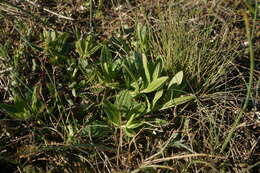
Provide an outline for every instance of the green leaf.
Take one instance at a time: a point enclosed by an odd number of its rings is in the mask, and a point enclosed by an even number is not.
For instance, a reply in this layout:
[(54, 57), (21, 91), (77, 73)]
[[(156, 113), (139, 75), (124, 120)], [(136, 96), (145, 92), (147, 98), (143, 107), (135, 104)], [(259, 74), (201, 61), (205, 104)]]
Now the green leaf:
[(116, 105), (118, 110), (129, 111), (127, 110), (131, 107), (132, 99), (132, 98), (129, 92), (130, 91), (124, 90), (122, 91), (117, 95), (115, 105)]
[(139, 127), (143, 125), (144, 123), (144, 122), (138, 119), (137, 118), (141, 115), (137, 114), (132, 114), (130, 118), (127, 122), (127, 123), (124, 128), (125, 131), (128, 136), (133, 136), (135, 133), (134, 129)]
[(138, 113), (138, 116), (141, 116), (144, 111), (145, 111), (146, 107), (147, 106), (143, 103), (133, 102), (133, 106), (131, 112), (130, 110), (130, 114), (132, 112)]
[(104, 71), (107, 75), (110, 75), (112, 72), (112, 57), (111, 53), (107, 47), (105, 46), (104, 45), (101, 51), (101, 59), (102, 67)]
[(39, 103), (39, 100), (37, 96), (37, 90), (40, 90), (40, 88), (36, 86), (35, 86), (32, 93), (31, 94), (30, 99), (29, 97), (28, 102), (32, 102), (28, 104), (32, 104), (31, 105), (27, 105), (31, 107), (29, 108), (32, 112), (36, 114), (37, 113), (39, 113), (39, 105), (38, 107)]
[(181, 71), (177, 73), (171, 80), (168, 86), (168, 89), (174, 84), (180, 85), (182, 83), (183, 77), (183, 71)]
[(124, 130), (127, 136), (132, 137), (135, 135), (135, 131), (133, 129), (125, 128), (124, 129)]
[(0, 109), (11, 115), (13, 115), (17, 113), (20, 113), (22, 111), (20, 109), (15, 106), (17, 105), (11, 104), (0, 104)]
[(144, 34), (142, 31), (142, 24), (138, 23), (137, 26), (137, 36), (139, 41), (142, 42), (143, 38), (142, 40), (143, 37), (142, 34)]
[(161, 64), (159, 63), (158, 62), (154, 70), (153, 75), (153, 80), (155, 80), (159, 77), (161, 70)]
[(107, 136), (110, 131), (110, 129), (108, 125), (107, 126), (106, 122), (101, 121), (97, 120), (94, 121), (90, 123), (92, 124), (87, 125), (85, 128), (84, 127), (81, 133), (81, 136), (88, 136), (90, 135), (92, 137), (103, 137)]
[(123, 66), (133, 80), (136, 81), (137, 80), (135, 76), (127, 65), (123, 64), (122, 66)]
[(165, 77), (161, 77), (153, 81), (148, 85), (146, 89), (142, 90), (141, 93), (149, 93), (154, 91), (161, 87), (166, 81), (168, 78), (166, 75)]
[(72, 95), (75, 97), (77, 97), (76, 90), (74, 87), (72, 90)]
[(133, 113), (128, 120), (126, 124), (126, 127), (129, 128), (130, 128), (131, 125), (137, 122), (135, 120), (138, 116), (138, 114)]
[(133, 123), (135, 122), (127, 123), (126, 128), (130, 129), (134, 129), (139, 127), (143, 125), (145, 123), (142, 121), (138, 121), (140, 122), (137, 122)]
[(76, 51), (80, 56), (80, 57), (84, 57), (85, 50), (83, 49), (85, 49), (84, 42), (83, 40), (80, 40), (76, 41), (75, 45)]
[(112, 70), (114, 71), (118, 71), (122, 68), (123, 60), (124, 59), (118, 58), (120, 59), (116, 59), (112, 64)]
[(80, 58), (88, 58), (98, 50), (103, 45), (99, 44), (93, 44), (95, 43), (92, 35), (90, 35), (85, 39), (81, 40), (82, 39), (78, 38), (79, 40), (77, 41), (76, 41), (75, 45), (76, 51), (80, 56)]
[(142, 58), (143, 66), (145, 73), (146, 79), (148, 83), (149, 85), (151, 81), (151, 78), (148, 65), (147, 58), (145, 54), (142, 54)]
[(27, 107), (27, 102), (20, 96), (18, 95), (14, 97), (14, 104), (11, 104), (16, 108), (14, 108), (17, 112), (18, 113), (23, 113), (24, 111)]
[(196, 98), (195, 95), (192, 95), (188, 96), (183, 96), (176, 98), (173, 99), (162, 105), (163, 106), (159, 109), (162, 110), (167, 109), (173, 107), (187, 102), (192, 100)]
[(104, 110), (107, 115), (110, 122), (114, 125), (118, 127), (120, 126), (120, 123), (121, 119), (120, 114), (117, 109), (115, 105), (114, 105), (108, 101), (105, 100), (103, 104), (104, 106)]
[(29, 118), (30, 114), (30, 112), (26, 105), (25, 99), (24, 101), (20, 96), (15, 96), (14, 99), (14, 104), (0, 104), (0, 110), (2, 110), (11, 116), (15, 118), (23, 119), (28, 118)]
[(133, 88), (134, 86), (135, 91), (132, 93), (138, 93), (139, 91), (139, 87), (138, 82), (136, 77), (127, 65), (123, 64), (122, 65), (125, 69), (127, 73), (129, 76), (125, 76), (125, 78), (131, 77), (130, 78), (134, 81), (130, 84)]
[(143, 52), (147, 51), (149, 38), (149, 34), (147, 26), (140, 23), (138, 23), (137, 28), (137, 35), (140, 46), (142, 51), (145, 51)]
[(39, 86), (35, 86), (33, 89), (33, 92), (30, 94), (32, 94), (30, 100), (31, 98), (31, 101), (32, 107), (36, 107), (38, 102), (39, 102), (39, 100), (37, 96), (37, 90), (40, 90), (40, 87)]
[(152, 110), (152, 106), (149, 99), (147, 95), (143, 95), (144, 99), (145, 97), (146, 105), (146, 113), (150, 112)]
[(158, 100), (162, 97), (163, 93), (163, 90), (158, 90), (160, 91), (157, 91), (154, 97), (153, 102), (153, 106), (154, 108)]

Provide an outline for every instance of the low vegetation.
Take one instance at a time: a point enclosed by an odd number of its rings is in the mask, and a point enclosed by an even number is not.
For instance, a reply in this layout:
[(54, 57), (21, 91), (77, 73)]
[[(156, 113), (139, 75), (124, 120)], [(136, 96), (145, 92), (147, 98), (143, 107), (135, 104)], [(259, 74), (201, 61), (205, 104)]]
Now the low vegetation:
[(259, 30), (260, 4), (255, 0), (250, 1), (180, 0), (132, 0), (69, 0), (29, 1), (1, 0), (0, 5), (0, 143), (0, 172), (23, 172), (27, 173), (42, 172), (129, 172), (134, 173), (149, 172), (260, 172), (259, 152), (260, 100)]

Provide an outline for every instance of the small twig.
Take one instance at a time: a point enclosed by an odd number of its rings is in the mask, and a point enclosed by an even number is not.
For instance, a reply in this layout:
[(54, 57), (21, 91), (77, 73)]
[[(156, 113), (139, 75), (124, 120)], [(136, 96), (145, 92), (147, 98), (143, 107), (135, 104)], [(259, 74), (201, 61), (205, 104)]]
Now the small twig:
[(166, 161), (175, 160), (188, 158), (197, 157), (206, 157), (211, 158), (224, 159), (228, 159), (225, 157), (215, 155), (211, 155), (203, 153), (197, 153), (195, 154), (190, 154), (182, 155), (178, 155), (170, 157), (168, 157), (157, 159), (146, 161), (143, 163), (144, 165), (149, 164), (153, 164), (162, 162)]
[(43, 10), (44, 11), (45, 11), (54, 15), (58, 16), (58, 18), (66, 19), (69, 20), (73, 21), (76, 19), (73, 19), (73, 18), (62, 15), (48, 9), (40, 6), (40, 5), (33, 2), (29, 0), (24, 0), (27, 2), (37, 7), (38, 8), (42, 8)]

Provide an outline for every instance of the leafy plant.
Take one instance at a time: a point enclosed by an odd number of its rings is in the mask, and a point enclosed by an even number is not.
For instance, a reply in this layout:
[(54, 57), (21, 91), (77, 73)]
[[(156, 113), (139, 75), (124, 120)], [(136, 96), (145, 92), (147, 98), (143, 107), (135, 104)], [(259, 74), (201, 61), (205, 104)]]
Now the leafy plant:
[(134, 100), (133, 96), (131, 96), (130, 92), (126, 90), (122, 90), (116, 97), (115, 103), (114, 104), (109, 101), (110, 100), (105, 100), (103, 106), (104, 104), (104, 110), (107, 115), (109, 121), (116, 127), (124, 129), (125, 133), (129, 136), (131, 136), (134, 134), (134, 130), (142, 125), (143, 125), (143, 120), (140, 115), (143, 115), (145, 109), (144, 105), (139, 103)]
[(165, 109), (182, 104), (195, 98), (192, 94), (191, 96), (187, 96), (179, 97), (182, 91), (180, 89), (178, 92), (178, 88), (181, 84), (183, 79), (183, 72), (181, 71), (179, 72), (169, 80), (169, 77), (165, 75), (162, 67), (162, 63), (159, 58), (154, 64), (151, 60), (149, 63), (145, 54), (141, 55), (135, 52), (134, 61), (130, 59), (123, 65), (125, 70), (125, 75), (126, 83), (134, 89), (132, 90), (130, 89), (132, 95), (137, 98), (145, 98), (147, 106), (146, 112), (161, 110)]
[(115, 88), (119, 87), (119, 83), (118, 81), (120, 78), (120, 73), (122, 64), (122, 60), (121, 59), (113, 60), (112, 55), (109, 48), (108, 47), (104, 45), (101, 50), (100, 65), (98, 71), (98, 78), (100, 83), (103, 84), (108, 87)]
[[(105, 112), (107, 116), (109, 121), (115, 126), (119, 128), (123, 128), (127, 135), (132, 136), (135, 129), (143, 125), (145, 120), (143, 115), (156, 111), (167, 109), (187, 102), (194, 99), (195, 95), (181, 96), (182, 92), (181, 90), (175, 90), (182, 84), (183, 76), (182, 70), (170, 79), (169, 78), (164, 71), (160, 59), (155, 62), (152, 61), (148, 62), (146, 55), (135, 52), (134, 55), (125, 57), (122, 67), (113, 70), (118, 72), (122, 71), (123, 84), (124, 88), (118, 88), (122, 90), (116, 95), (115, 103), (111, 103), (107, 98), (103, 103)], [(113, 72), (108, 66), (109, 63), (103, 65), (105, 70), (103, 70), (104, 76), (108, 75), (112, 73), (111, 80), (116, 81), (116, 77), (114, 80), (113, 77)], [(108, 54), (108, 58), (112, 56)], [(103, 54), (102, 56), (107, 56)], [(119, 83), (121, 81), (117, 81)]]
[(33, 90), (33, 92), (26, 93), (26, 94), (24, 97), (17, 93), (14, 96), (13, 100), (13, 104), (0, 104), (0, 109), (2, 110), (11, 116), (11, 117), (21, 119), (35, 118), (44, 113), (45, 107), (45, 106), (40, 100), (38, 95), (39, 87), (35, 86)]
[(101, 44), (95, 44), (94, 39), (92, 35), (88, 35), (86, 39), (79, 39), (78, 42), (77, 40), (75, 44), (76, 52), (81, 56), (78, 58), (82, 59), (86, 59), (91, 58), (89, 57), (95, 53), (95, 52), (101, 48)]
[(138, 23), (137, 26), (137, 38), (138, 46), (140, 46), (142, 52), (147, 53), (147, 52), (149, 49), (149, 41), (150, 37), (149, 28), (147, 26), (140, 23)]
[(42, 36), (42, 38), (44, 46), (44, 51), (49, 55), (50, 61), (52, 64), (56, 64), (61, 63), (65, 61), (67, 57), (64, 55), (67, 55), (70, 49), (70, 44), (67, 42), (69, 37), (69, 34), (65, 32), (66, 33), (58, 33), (54, 31), (50, 31), (44, 30)]
[(110, 129), (110, 128), (107, 123), (107, 122), (96, 120), (94, 121), (89, 124), (84, 128), (83, 129), (81, 135), (82, 136), (101, 137), (103, 137), (109, 135)]

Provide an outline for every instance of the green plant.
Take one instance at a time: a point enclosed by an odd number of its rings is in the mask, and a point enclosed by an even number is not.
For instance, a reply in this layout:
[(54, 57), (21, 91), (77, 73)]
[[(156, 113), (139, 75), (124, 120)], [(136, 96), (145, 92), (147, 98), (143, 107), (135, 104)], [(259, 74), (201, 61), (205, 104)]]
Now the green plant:
[[(143, 115), (153, 112), (166, 109), (185, 103), (194, 99), (195, 95), (181, 96), (183, 92), (180, 86), (182, 84), (183, 76), (182, 70), (170, 79), (168, 77), (163, 69), (160, 59), (155, 62), (151, 61), (149, 62), (145, 54), (142, 55), (136, 52), (131, 56), (126, 56), (122, 66), (116, 66), (112, 71), (112, 62), (108, 63), (111, 58), (111, 54), (101, 54), (107, 61), (101, 60), (102, 72), (102, 76), (109, 76), (110, 81), (118, 82), (118, 86), (122, 82), (120, 90), (113, 104), (107, 99), (104, 102), (104, 109), (108, 117), (108, 120), (115, 126), (124, 129), (127, 135), (132, 135), (135, 129), (143, 125), (145, 120)], [(117, 81), (112, 74), (115, 72), (122, 74), (121, 80)]]
[(76, 51), (79, 55), (80, 61), (84, 60), (85, 59), (89, 59), (95, 52), (101, 48), (101, 44), (95, 44), (95, 43), (94, 39), (92, 35), (88, 35), (86, 39), (80, 39), (76, 41), (75, 45)]
[(150, 34), (149, 27), (146, 25), (144, 25), (140, 23), (139, 24), (138, 22), (136, 31), (137, 39), (137, 47), (141, 47), (140, 48), (143, 53), (147, 53), (150, 47), (149, 44), (150, 46), (149, 40), (150, 42)]
[(65, 33), (58, 33), (54, 31), (50, 31), (44, 30), (42, 36), (44, 50), (50, 60), (51, 63), (54, 64), (59, 64), (64, 63), (64, 60), (65, 62), (67, 58), (66, 54), (67, 55), (70, 49), (70, 44), (67, 43), (69, 37), (68, 33), (64, 32)]
[(114, 60), (112, 56), (112, 54), (109, 48), (105, 45), (102, 47), (99, 65), (97, 68), (98, 73), (97, 76), (100, 84), (104, 85), (111, 88), (117, 88), (119, 87), (120, 71), (121, 73), (122, 63), (122, 59), (118, 59)]
[(30, 92), (26, 93), (23, 97), (20, 93), (14, 92), (13, 104), (0, 104), (0, 109), (2, 110), (12, 117), (12, 118), (25, 119), (33, 118), (34, 119), (39, 117), (39, 116), (44, 114), (45, 109), (45, 105), (41, 101), (38, 94), (40, 88), (37, 86), (35, 86), (32, 92)]
[(134, 100), (133, 96), (131, 96), (130, 92), (126, 90), (124, 90), (117, 94), (114, 104), (109, 101), (110, 100), (105, 100), (103, 106), (104, 104), (104, 110), (107, 115), (109, 121), (116, 127), (123, 129), (128, 136), (132, 136), (134, 133), (134, 129), (138, 128), (139, 127), (144, 123), (142, 118), (143, 112), (144, 114), (145, 107), (144, 105)]
[(123, 66), (125, 72), (123, 72), (125, 81), (130, 90), (132, 95), (137, 98), (145, 98), (147, 106), (146, 113), (150, 112), (170, 108), (186, 102), (195, 98), (194, 95), (180, 97), (181, 94), (183, 94), (183, 86), (181, 86), (183, 78), (183, 72), (181, 71), (174, 76), (170, 79), (164, 70), (162, 64), (161, 60), (159, 58), (156, 62), (148, 61), (146, 55), (142, 55), (135, 53), (133, 57), (129, 57), (125, 62)]

